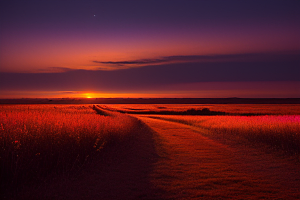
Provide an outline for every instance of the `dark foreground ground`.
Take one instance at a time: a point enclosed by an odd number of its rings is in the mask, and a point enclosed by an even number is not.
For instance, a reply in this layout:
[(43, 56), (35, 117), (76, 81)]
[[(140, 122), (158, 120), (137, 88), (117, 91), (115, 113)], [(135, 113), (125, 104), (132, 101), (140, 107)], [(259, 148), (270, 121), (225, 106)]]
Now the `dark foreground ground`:
[(106, 150), (101, 158), (85, 168), (83, 172), (71, 178), (59, 178), (49, 183), (26, 189), (16, 199), (52, 199), (77, 200), (81, 199), (100, 200), (133, 200), (137, 199), (156, 200), (160, 199), (169, 200), (177, 199), (181, 200), (186, 199), (293, 199), (300, 199), (300, 179), (299, 164), (290, 159), (245, 146), (229, 146), (220, 141), (210, 139), (202, 135), (202, 130), (178, 123), (149, 118), (148, 116), (139, 115), (134, 117), (140, 118), (140, 124), (130, 141)]

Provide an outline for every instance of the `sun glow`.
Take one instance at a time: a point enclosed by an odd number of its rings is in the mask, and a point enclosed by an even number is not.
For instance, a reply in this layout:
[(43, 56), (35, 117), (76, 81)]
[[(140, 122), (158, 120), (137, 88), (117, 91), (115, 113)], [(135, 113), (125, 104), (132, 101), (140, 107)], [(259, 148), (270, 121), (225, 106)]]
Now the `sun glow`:
[(89, 93), (82, 93), (82, 97), (90, 99), (91, 98), (95, 98), (95, 94), (93, 93), (87, 92)]

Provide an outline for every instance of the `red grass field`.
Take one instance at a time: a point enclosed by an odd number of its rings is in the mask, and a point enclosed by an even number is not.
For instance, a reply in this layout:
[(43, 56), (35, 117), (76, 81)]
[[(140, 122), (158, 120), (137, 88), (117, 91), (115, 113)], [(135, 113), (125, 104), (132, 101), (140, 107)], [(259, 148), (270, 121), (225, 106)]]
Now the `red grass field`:
[(182, 111), (190, 109), (199, 109), (208, 108), (213, 111), (218, 111), (235, 114), (239, 114), (256, 113), (268, 115), (300, 115), (300, 108), (299, 104), (145, 104), (107, 104), (106, 106), (117, 110), (142, 111)]
[(92, 106), (80, 105), (73, 106), (61, 105), (11, 105), (1, 106), (0, 115), (0, 132), (1, 149), (0, 153), (1, 165), (1, 190), (8, 190), (12, 188), (18, 189), (29, 182), (34, 181), (40, 181), (54, 174), (65, 175), (80, 170), (81, 166), (86, 162), (95, 154), (100, 153), (103, 148), (118, 142), (124, 142), (125, 138), (131, 133), (136, 122), (133, 118), (115, 113), (111, 114), (107, 111), (107, 116), (97, 114), (92, 108)]
[[(57, 194), (54, 199), (68, 199), (85, 198), (90, 187), (86, 187), (91, 180), (96, 179), (92, 192), (87, 196), (91, 199), (193, 199), (206, 198), (230, 199), (236, 197), (237, 199), (280, 198), (296, 199), (300, 197), (300, 192), (294, 192), (300, 187), (299, 172), (300, 144), (300, 105), (294, 105), (126, 105), (99, 106), (85, 105), (0, 105), (0, 127), (1, 193), (7, 198), (42, 198)], [(221, 116), (159, 115), (139, 115), (140, 111), (152, 111), (156, 112), (167, 111), (182, 112), (190, 109), (199, 110), (205, 108), (230, 114)], [(255, 167), (256, 160), (260, 165), (259, 169), (266, 171), (253, 174), (241, 167), (249, 161), (249, 168)], [(68, 188), (74, 188), (70, 191), (64, 186), (53, 186), (62, 176)], [(35, 187), (43, 182), (44, 193), (38, 193)], [(291, 186), (284, 194), (279, 188), (285, 186)], [(120, 113), (115, 111), (130, 111), (130, 115)], [(257, 116), (240, 116), (238, 115), (257, 114)], [(289, 180), (289, 173), (294, 174)], [(86, 174), (83, 178), (79, 178), (82, 174)], [(47, 188), (52, 188), (50, 193)]]

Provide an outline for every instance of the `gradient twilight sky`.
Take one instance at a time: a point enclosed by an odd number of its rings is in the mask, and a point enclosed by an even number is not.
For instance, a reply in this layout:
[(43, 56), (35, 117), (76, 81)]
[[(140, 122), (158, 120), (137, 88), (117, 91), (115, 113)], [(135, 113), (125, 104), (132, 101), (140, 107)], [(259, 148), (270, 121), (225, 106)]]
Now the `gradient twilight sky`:
[(173, 0), (129, 1), (57, 0), (25, 0), (10, 0), (0, 2), (0, 98), (57, 97), (207, 97), (300, 97), (300, 1), (296, 0), (201, 0)]

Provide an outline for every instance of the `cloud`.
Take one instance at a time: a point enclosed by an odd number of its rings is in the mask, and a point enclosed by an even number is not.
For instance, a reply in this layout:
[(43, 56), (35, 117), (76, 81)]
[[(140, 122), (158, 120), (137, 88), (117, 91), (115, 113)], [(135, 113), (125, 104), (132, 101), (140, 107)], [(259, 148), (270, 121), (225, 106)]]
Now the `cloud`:
[(142, 59), (123, 61), (92, 61), (92, 62), (100, 64), (115, 66), (121, 67), (128, 66), (136, 66), (153, 65), (171, 63), (187, 62), (191, 62), (198, 61), (196, 62), (210, 60), (216, 59), (216, 56), (208, 56), (194, 55), (190, 55), (188, 56), (170, 56), (153, 59)]
[(181, 55), (161, 57), (153, 59), (138, 59), (134, 60), (112, 61), (100, 61), (94, 60), (93, 63), (100, 64), (99, 70), (108, 70), (125, 69), (144, 66), (153, 65), (162, 65), (174, 63), (196, 63), (219, 62), (260, 62), (285, 61), (293, 61), (300, 60), (300, 55), (299, 51), (294, 51), (290, 52), (271, 53), (251, 54), (243, 54), (221, 55)]
[(230, 62), (199, 62), (177, 63), (168, 63), (131, 68), (119, 70), (74, 70), (61, 73), (0, 73), (0, 90), (13, 90), (66, 91), (87, 91), (91, 90), (100, 91), (122, 91), (126, 92), (133, 91), (150, 91), (176, 84), (189, 84), (207, 82), (232, 82), (273, 81), (300, 81), (299, 73), (300, 75), (299, 61), (278, 61), (274, 61)]
[(63, 67), (47, 67), (49, 68), (39, 69), (32, 72), (35, 73), (61, 73), (65, 72), (72, 71), (75, 69)]
[(165, 59), (142, 59), (140, 60), (124, 61), (116, 61), (118, 62), (110, 61), (106, 62), (104, 61), (92, 61), (95, 63), (105, 64), (116, 65), (122, 66), (125, 65), (137, 65), (150, 64), (154, 64), (167, 62), (167, 60)]
[[(49, 68), (54, 70), (50, 73), (46, 73), (42, 72), (38, 73), (0, 73), (0, 91), (27, 91), (31, 90), (38, 91), (95, 91), (110, 92), (119, 91), (123, 92), (142, 91), (145, 93), (158, 90), (172, 88), (178, 86), (178, 90), (185, 90), (185, 88), (201, 89), (202, 83), (209, 82), (256, 82), (281, 81), (300, 82), (300, 59), (299, 54), (284, 54), (276, 56), (270, 55), (265, 56), (261, 55), (248, 55), (214, 56), (174, 56), (164, 57), (157, 59), (150, 59), (120, 62), (111, 62), (111, 65), (125, 65), (123, 69), (113, 70), (73, 70), (66, 68)], [(127, 65), (137, 65), (134, 67), (127, 67)], [(57, 70), (62, 70), (63, 72), (57, 74)], [(299, 94), (299, 84), (297, 84), (297, 90)], [(186, 86), (180, 89), (179, 85)], [(142, 67), (136, 66), (145, 65)]]
[(75, 91), (59, 91), (60, 94), (80, 94), (83, 92)]

